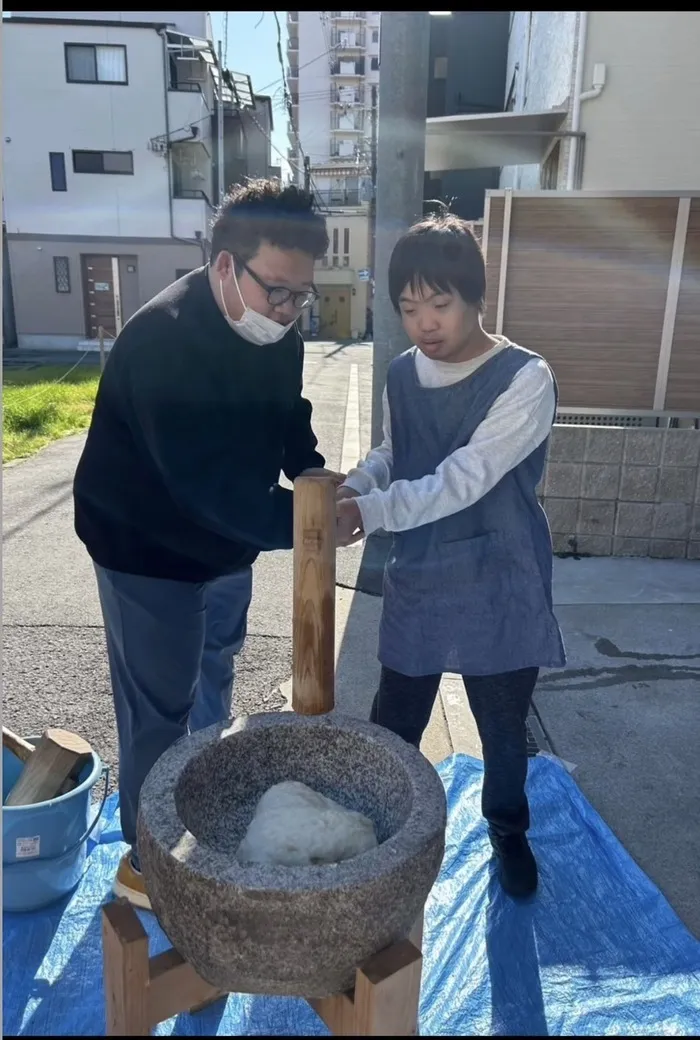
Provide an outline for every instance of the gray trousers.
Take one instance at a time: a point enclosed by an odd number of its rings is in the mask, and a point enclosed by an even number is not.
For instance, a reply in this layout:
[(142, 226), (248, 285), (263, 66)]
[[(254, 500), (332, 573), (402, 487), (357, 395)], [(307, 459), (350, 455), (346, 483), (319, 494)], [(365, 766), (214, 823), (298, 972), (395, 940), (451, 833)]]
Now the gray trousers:
[(111, 571), (95, 566), (104, 622), (119, 743), (119, 787), (121, 824), (125, 840), (135, 849), (138, 800), (142, 784), (157, 759), (184, 734), (230, 719), (234, 670), (233, 660), (245, 640), (247, 615), (252, 593), (252, 572), (251, 568), (202, 584), (148, 578)]

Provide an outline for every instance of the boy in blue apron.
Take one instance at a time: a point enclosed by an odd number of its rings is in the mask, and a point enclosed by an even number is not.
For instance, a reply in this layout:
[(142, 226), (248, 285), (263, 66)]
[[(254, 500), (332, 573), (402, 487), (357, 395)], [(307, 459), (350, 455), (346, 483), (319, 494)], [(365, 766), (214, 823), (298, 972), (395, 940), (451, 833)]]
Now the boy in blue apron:
[(526, 717), (540, 668), (565, 665), (562, 637), (552, 609), (552, 546), (548, 523), (537, 497), (558, 395), (553, 374), (543, 358), (499, 336), (487, 335), (482, 326), (486, 271), (481, 251), (467, 223), (450, 214), (424, 219), (409, 230), (396, 245), (389, 265), (389, 293), (414, 346), (391, 362), (384, 397), (384, 441), (351, 471), (338, 493), (338, 542), (345, 546), (380, 529), (393, 533), (393, 547), (386, 567), (379, 647), (381, 678), (370, 718), (418, 746), (427, 727), (443, 672), (461, 674), (483, 746), (484, 770), (482, 805), (503, 888), (516, 898), (532, 894), (537, 886), (537, 866), (526, 836), (530, 821), (525, 788), (527, 769)]

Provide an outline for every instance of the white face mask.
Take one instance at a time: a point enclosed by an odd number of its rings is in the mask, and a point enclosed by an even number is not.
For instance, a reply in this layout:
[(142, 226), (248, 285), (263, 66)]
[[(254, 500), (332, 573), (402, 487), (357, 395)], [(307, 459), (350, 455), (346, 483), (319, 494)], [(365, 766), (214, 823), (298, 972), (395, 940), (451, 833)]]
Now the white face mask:
[(232, 274), (244, 311), (240, 320), (231, 320), (227, 307), (223, 290), (223, 280), (220, 278), (220, 293), (226, 319), (231, 328), (243, 338), (252, 344), (262, 346), (275, 343), (282, 339), (295, 323), (295, 320), (285, 326), (251, 309), (247, 306), (242, 296), (232, 260)]

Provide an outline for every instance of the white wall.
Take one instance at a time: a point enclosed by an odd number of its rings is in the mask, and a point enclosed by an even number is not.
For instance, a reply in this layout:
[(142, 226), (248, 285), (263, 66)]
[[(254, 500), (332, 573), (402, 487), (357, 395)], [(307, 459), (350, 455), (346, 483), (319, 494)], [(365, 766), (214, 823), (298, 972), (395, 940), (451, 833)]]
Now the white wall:
[(207, 38), (207, 12), (140, 11), (89, 11), (75, 12), (59, 11), (19, 12), (14, 12), (17, 16), (25, 18), (45, 18), (71, 20), (89, 20), (154, 23), (159, 24), (166, 23), (175, 25), (179, 31), (184, 33), (202, 38)]
[[(517, 11), (512, 13), (505, 88), (506, 98), (515, 73), (515, 111), (543, 111), (566, 104), (572, 88), (577, 18), (575, 11), (543, 11), (537, 12)], [(540, 171), (538, 165), (502, 167), (500, 186), (536, 190), (540, 184)]]
[[(162, 41), (154, 30), (72, 25), (35, 25), (4, 23), (2, 53), (2, 103), (4, 147), (4, 186), (8, 231), (37, 234), (165, 237), (170, 235), (166, 156), (147, 149), (148, 139), (165, 132)], [(75, 84), (66, 82), (64, 47), (64, 42), (126, 44), (129, 85)], [(72, 168), (72, 149), (133, 151), (134, 175), (75, 174)], [(65, 153), (67, 192), (54, 192), (51, 188), (49, 153), (53, 151)]]
[(331, 82), (328, 51), (330, 44), (331, 23), (329, 19), (321, 19), (324, 12), (310, 11), (300, 11), (298, 25), (299, 51), (299, 138), (303, 150), (313, 164), (327, 161), (330, 154), (330, 88)]
[(594, 62), (607, 64), (607, 82), (600, 97), (582, 104), (581, 127), (586, 135), (582, 188), (593, 190), (696, 190), (700, 184), (700, 15), (697, 11), (637, 12), (590, 12), (584, 71), (584, 90), (591, 86)]

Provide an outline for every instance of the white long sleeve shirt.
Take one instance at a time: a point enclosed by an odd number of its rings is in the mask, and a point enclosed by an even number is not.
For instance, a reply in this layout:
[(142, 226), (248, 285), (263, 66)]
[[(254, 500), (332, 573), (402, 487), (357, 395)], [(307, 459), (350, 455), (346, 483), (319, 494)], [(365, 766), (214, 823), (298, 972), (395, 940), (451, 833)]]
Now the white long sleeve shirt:
[[(366, 535), (381, 529), (390, 532), (404, 531), (444, 518), (472, 505), (491, 490), (504, 476), (532, 453), (549, 435), (555, 414), (556, 401), (552, 373), (544, 361), (533, 357), (516, 375), (508, 388), (497, 399), (467, 444), (448, 456), (434, 472), (416, 480), (392, 480), (393, 457), (390, 409), (386, 389), (383, 396), (383, 442), (348, 474), (344, 484), (359, 493), (357, 501)], [(460, 363), (448, 363), (430, 359), (419, 351), (415, 353), (416, 372), (421, 386), (434, 388), (449, 385), (470, 377), (483, 364), (510, 343), (500, 336), (493, 348), (475, 359)]]

